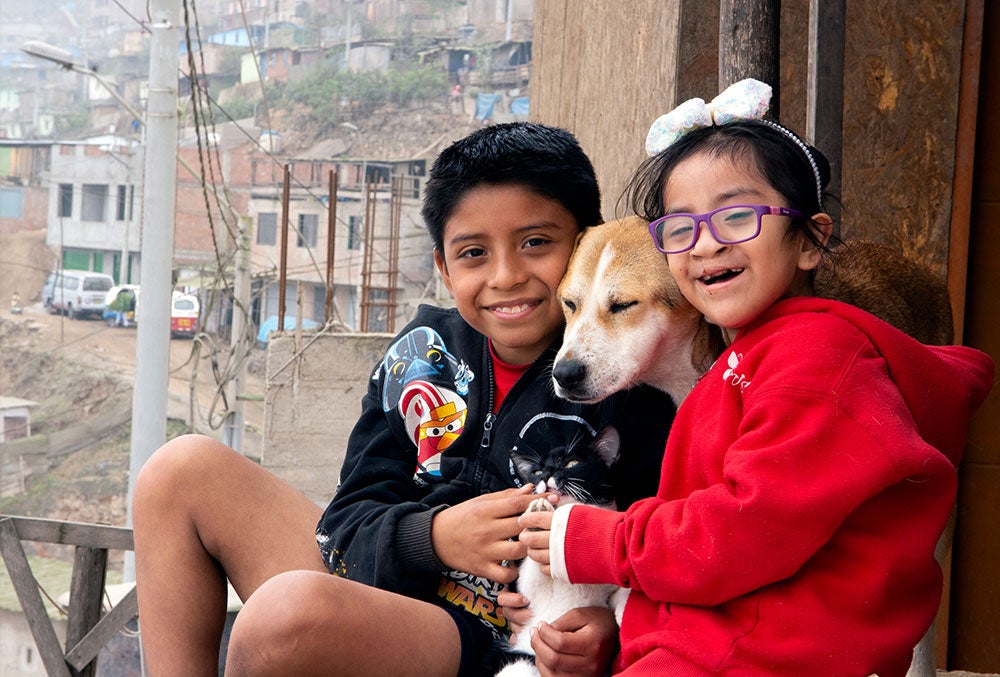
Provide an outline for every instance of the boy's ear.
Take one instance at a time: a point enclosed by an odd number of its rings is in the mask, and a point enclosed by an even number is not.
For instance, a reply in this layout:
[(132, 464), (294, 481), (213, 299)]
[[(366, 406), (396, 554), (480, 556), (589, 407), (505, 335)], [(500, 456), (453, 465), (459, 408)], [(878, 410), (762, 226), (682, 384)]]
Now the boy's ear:
[[(823, 249), (815, 244), (810, 238), (803, 235), (801, 239), (801, 248), (799, 266), (800, 270), (812, 270), (818, 267), (823, 255)], [(808, 225), (823, 245), (827, 243), (833, 231), (833, 220), (827, 213), (819, 213), (811, 216), (811, 224)]]
[(433, 252), (434, 262), (442, 277), (444, 283), (450, 294), (454, 297), (449, 273), (443, 256), (439, 250), (435, 248)]

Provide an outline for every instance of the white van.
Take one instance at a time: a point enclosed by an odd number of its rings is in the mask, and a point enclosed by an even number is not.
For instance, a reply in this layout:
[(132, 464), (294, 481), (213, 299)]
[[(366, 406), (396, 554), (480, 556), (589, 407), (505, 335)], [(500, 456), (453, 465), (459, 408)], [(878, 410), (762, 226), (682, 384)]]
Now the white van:
[(50, 313), (64, 313), (71, 318), (89, 315), (103, 316), (105, 295), (114, 285), (114, 280), (110, 275), (91, 271), (61, 270), (50, 274), (43, 289), (43, 303)]

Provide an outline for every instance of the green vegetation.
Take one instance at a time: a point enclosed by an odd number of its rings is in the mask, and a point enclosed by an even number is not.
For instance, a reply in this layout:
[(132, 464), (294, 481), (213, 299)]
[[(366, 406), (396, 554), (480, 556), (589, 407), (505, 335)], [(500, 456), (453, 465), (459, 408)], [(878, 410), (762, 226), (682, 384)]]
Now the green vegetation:
[(338, 64), (327, 61), (299, 80), (285, 85), (268, 105), (274, 106), (303, 107), (309, 110), (308, 116), (322, 127), (331, 127), (349, 115), (366, 115), (383, 105), (392, 104), (402, 109), (418, 102), (442, 96), (447, 90), (446, 74), (440, 67), (416, 64), (410, 64), (384, 72), (372, 70), (361, 71), (341, 70)]

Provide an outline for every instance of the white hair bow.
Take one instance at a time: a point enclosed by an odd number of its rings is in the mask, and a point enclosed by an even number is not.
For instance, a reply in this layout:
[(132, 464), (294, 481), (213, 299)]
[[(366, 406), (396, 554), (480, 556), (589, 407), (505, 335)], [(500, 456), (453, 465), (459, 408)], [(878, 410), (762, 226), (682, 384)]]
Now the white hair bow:
[(653, 156), (668, 147), (689, 131), (697, 128), (723, 124), (740, 119), (762, 119), (768, 109), (773, 89), (764, 82), (749, 78), (740, 81), (728, 87), (707, 104), (700, 98), (689, 99), (669, 112), (659, 117), (652, 125), (648, 133), (645, 146), (648, 155)]

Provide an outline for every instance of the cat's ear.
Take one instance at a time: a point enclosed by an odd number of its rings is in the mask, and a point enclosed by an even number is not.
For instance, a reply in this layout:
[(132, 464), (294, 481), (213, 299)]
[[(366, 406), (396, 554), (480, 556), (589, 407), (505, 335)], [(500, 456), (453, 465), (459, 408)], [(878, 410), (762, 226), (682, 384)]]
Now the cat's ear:
[(615, 427), (608, 425), (600, 432), (595, 441), (595, 448), (598, 454), (607, 466), (610, 467), (618, 460), (620, 448), (620, 436)]

